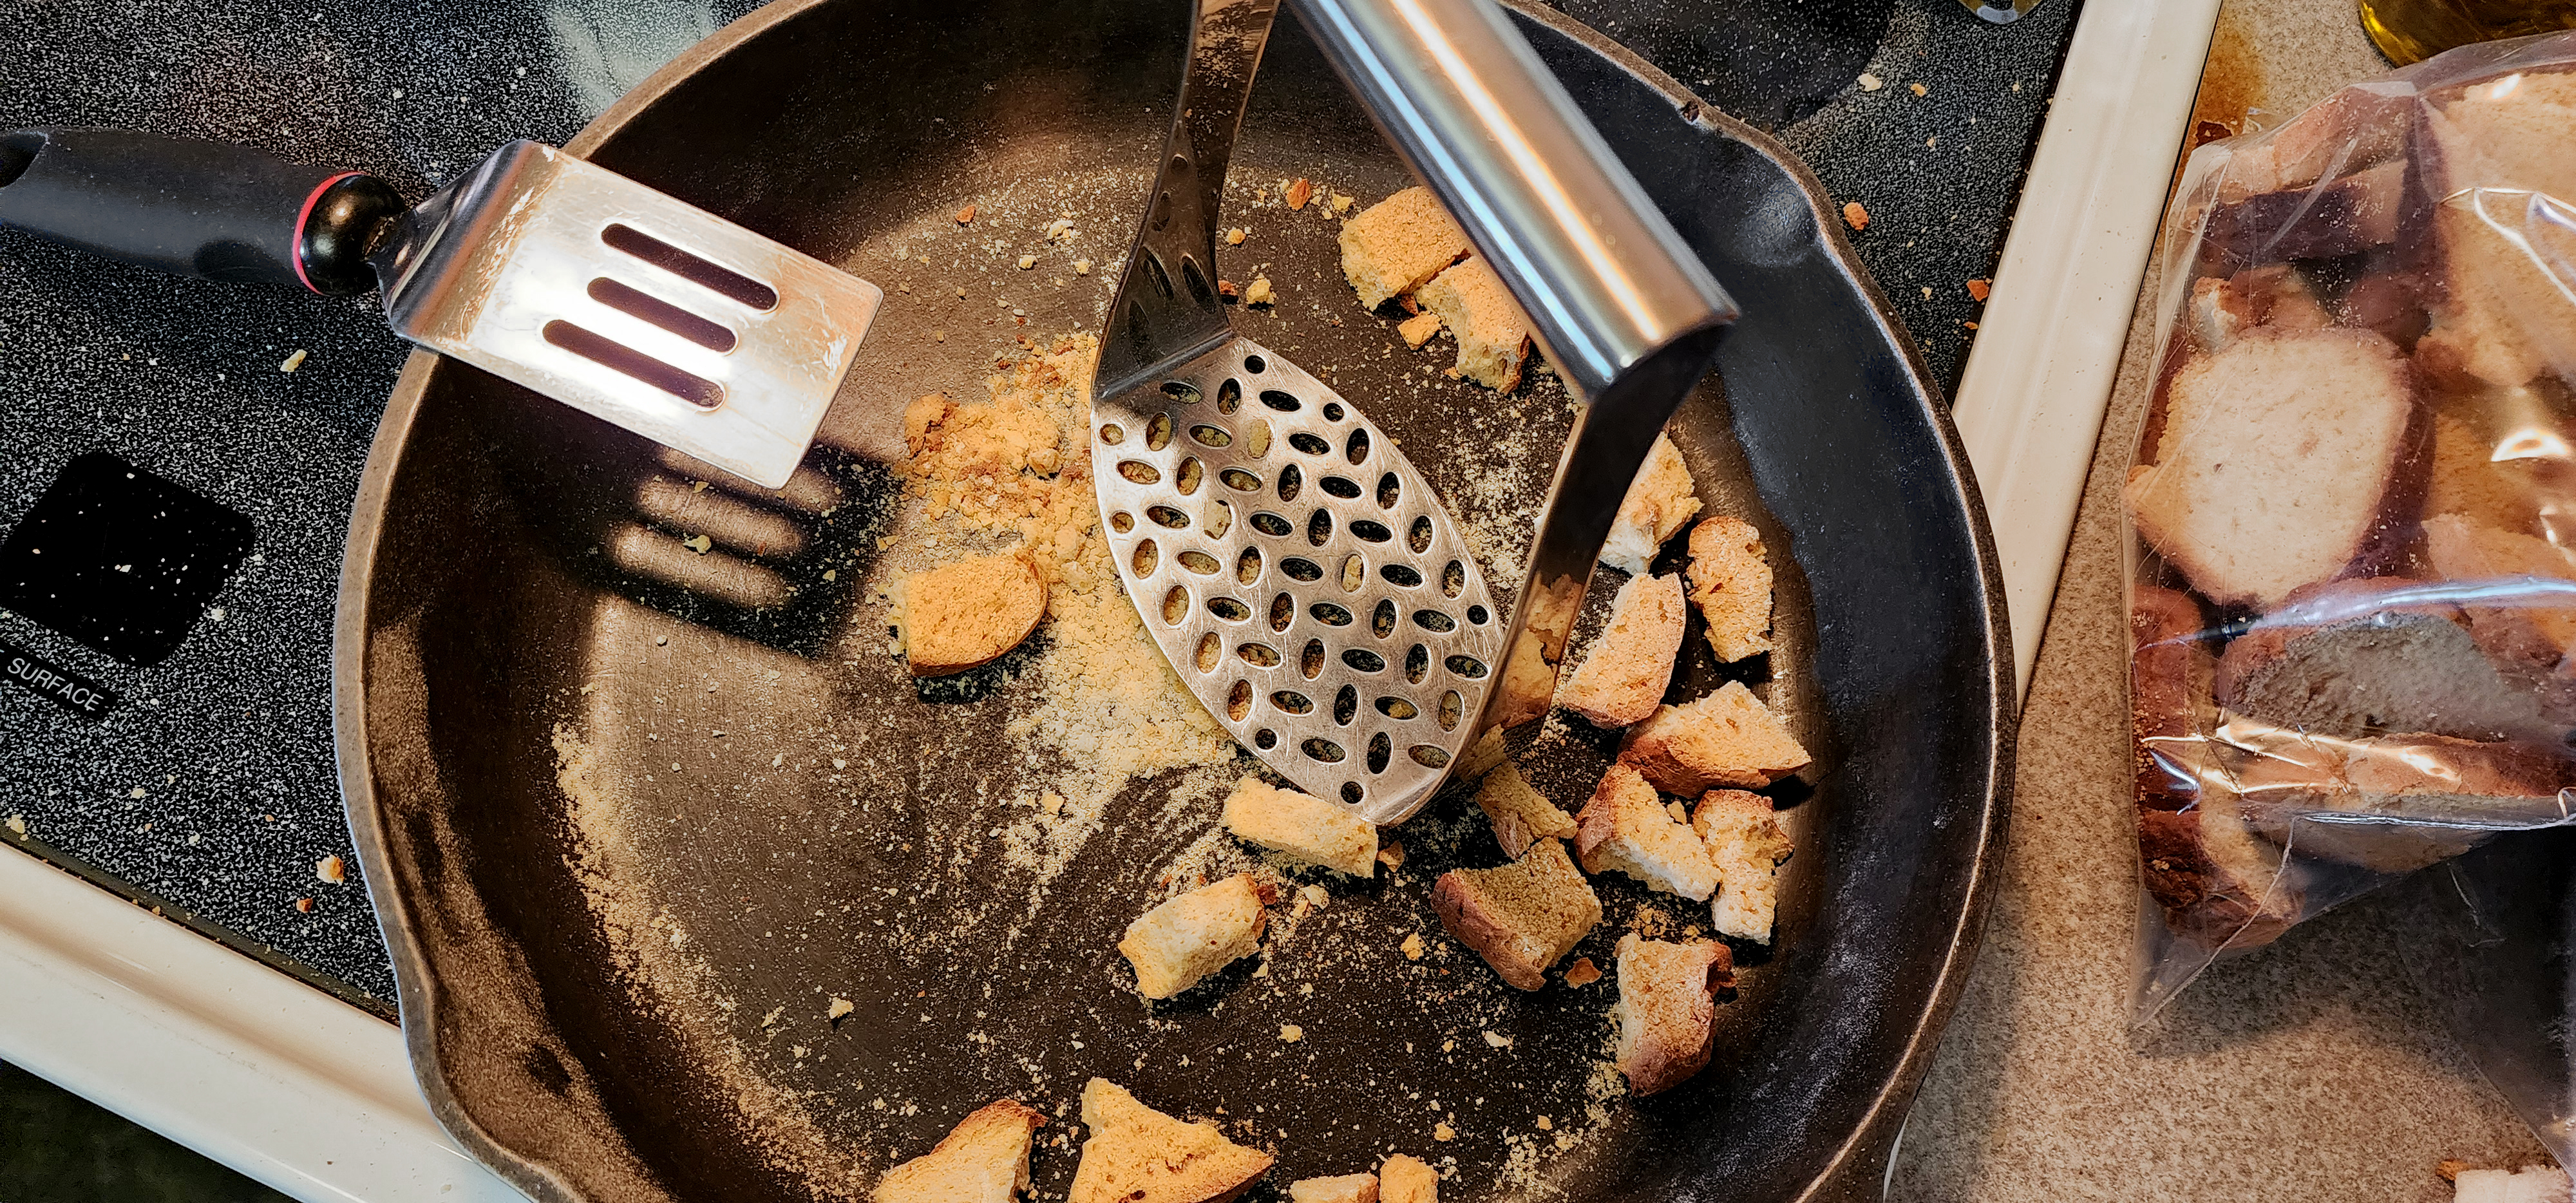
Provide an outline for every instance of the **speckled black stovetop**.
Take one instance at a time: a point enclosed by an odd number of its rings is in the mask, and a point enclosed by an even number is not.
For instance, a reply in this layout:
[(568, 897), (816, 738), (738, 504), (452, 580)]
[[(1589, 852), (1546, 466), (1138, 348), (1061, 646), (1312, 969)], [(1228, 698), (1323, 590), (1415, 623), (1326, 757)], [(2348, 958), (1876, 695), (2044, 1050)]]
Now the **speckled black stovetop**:
[[(0, 684), (0, 838), (26, 844), (363, 1004), (389, 1011), (392, 979), (355, 866), (344, 885), (317, 880), (316, 861), (350, 854), (331, 754), (329, 658), (333, 598), (349, 503), (382, 404), (406, 352), (366, 301), (323, 302), (279, 288), (209, 286), (94, 262), (0, 230), (0, 531), (18, 526), (75, 456), (108, 451), (248, 518), (251, 548), (168, 659), (138, 668), (2, 609), (0, 661), (29, 654), (120, 695), (104, 719), (87, 723), (25, 689)], [(322, 5), (178, 0), (34, 0), (0, 27), (0, 130), (39, 125), (118, 126), (247, 142), (296, 160), (369, 169), (417, 196), (514, 136), (560, 142), (665, 59), (754, 6), (749, 0), (333, 0)], [(1559, 0), (1565, 10), (1629, 44), (1718, 107), (1776, 132), (1811, 161), (1837, 200), (1860, 200), (1871, 223), (1854, 241), (1945, 387), (1956, 383), (1978, 309), (1965, 282), (1989, 275), (2077, 4), (2053, 0), (2014, 27), (1987, 26), (1948, 0)], [(307, 355), (291, 375), (279, 366), (295, 350)]]

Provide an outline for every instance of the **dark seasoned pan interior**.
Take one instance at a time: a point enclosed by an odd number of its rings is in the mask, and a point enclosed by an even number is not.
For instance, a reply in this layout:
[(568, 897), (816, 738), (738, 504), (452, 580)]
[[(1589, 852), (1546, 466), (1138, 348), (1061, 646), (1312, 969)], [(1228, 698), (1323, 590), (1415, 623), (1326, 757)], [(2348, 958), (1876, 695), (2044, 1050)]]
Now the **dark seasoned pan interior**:
[[(1096, 325), (1137, 214), (1177, 73), (1179, 7), (1000, 3), (975, 10), (852, 2), (777, 6), (680, 65), (575, 147), (606, 165), (849, 267), (890, 293), (822, 454), (839, 498), (787, 512), (803, 544), (762, 561), (796, 592), (755, 610), (626, 573), (614, 538), (652, 459), (628, 437), (464, 368), (416, 362), (394, 402), (359, 510), (342, 634), (344, 778), (401, 976), (406, 1025), (435, 1108), (466, 1140), (543, 1198), (789, 1200), (863, 1197), (890, 1160), (918, 1155), (975, 1105), (1012, 1095), (1065, 1120), (1040, 1131), (1037, 1189), (1060, 1195), (1076, 1159), (1070, 1105), (1095, 1073), (1279, 1155), (1267, 1192), (1409, 1151), (1453, 1172), (1443, 1194), (1787, 1198), (1887, 1140), (1964, 961), (1999, 808), (2001, 630), (1981, 526), (1933, 400), (1795, 171), (1551, 16), (1523, 27), (1747, 309), (1722, 370), (1675, 424), (1708, 508), (1761, 525), (1780, 571), (1779, 650), (1751, 673), (1817, 756), (1818, 768), (1775, 789), (1794, 839), (1775, 950), (1747, 947), (1711, 1069), (1670, 1095), (1631, 1101), (1608, 1063), (1614, 982), (1516, 993), (1440, 930), (1426, 900), (1437, 872), (1502, 859), (1470, 802), (1450, 797), (1395, 833), (1408, 858), (1372, 883), (1263, 863), (1216, 829), (1217, 800), (1254, 763), (1214, 734), (1141, 637), (1123, 649), (1100, 607), (967, 676), (921, 685), (888, 653), (887, 594), (905, 570), (1019, 535), (921, 522), (882, 455), (905, 403), (931, 390), (982, 403), (996, 365)], [(1291, 21), (1275, 37), (1235, 161), (1224, 275), (1274, 281), (1280, 304), (1237, 316), (1245, 331), (1332, 383), (1399, 439), (1473, 534), (1493, 580), (1511, 582), (1565, 425), (1566, 398), (1549, 376), (1509, 399), (1445, 378), (1446, 343), (1413, 353), (1339, 281), (1329, 196), (1372, 201), (1410, 181)], [(1265, 953), (1162, 1005), (1140, 1001), (1114, 945), (1126, 922), (1182, 885), (1244, 866), (1282, 879)], [(1579, 726), (1542, 737), (1523, 764), (1570, 811), (1610, 749)], [(1705, 909), (1602, 875), (1607, 921), (1578, 952), (1609, 968), (1611, 943), (1652, 907), (1677, 931)], [(1694, 629), (1676, 700), (1723, 680)], [(1278, 205), (1278, 182), (1305, 176), (1319, 196), (1303, 213)]]

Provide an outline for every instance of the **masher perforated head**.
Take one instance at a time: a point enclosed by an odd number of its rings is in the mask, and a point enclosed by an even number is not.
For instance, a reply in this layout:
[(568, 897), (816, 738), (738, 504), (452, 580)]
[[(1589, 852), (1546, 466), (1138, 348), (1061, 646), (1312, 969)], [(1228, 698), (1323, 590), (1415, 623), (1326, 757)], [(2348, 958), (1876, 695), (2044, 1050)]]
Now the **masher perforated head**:
[(1350, 803), (1370, 817), (1408, 815), (1463, 750), (1499, 672), (1503, 630), (1484, 578), (1439, 497), (1392, 441), (1355, 407), (1310, 375), (1246, 338), (1234, 337), (1197, 358), (1093, 403), (1091, 439), (1096, 486), (1118, 571), (1165, 655), (1211, 713), (1276, 771), (1309, 793)]

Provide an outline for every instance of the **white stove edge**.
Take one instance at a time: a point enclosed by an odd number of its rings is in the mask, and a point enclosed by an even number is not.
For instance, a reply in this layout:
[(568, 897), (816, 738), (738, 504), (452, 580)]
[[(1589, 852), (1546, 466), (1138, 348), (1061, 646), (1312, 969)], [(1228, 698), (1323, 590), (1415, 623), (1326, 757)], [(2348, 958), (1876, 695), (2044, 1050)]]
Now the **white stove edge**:
[[(34, 859), (0, 854), (0, 1056), (305, 1203), (514, 1203), (523, 1198), (450, 1141), (425, 1108), (395, 1027)], [(2011, 614), (2018, 680), (2027, 685), (2172, 175), (2207, 52), (2219, 0), (2135, 0), (2087, 6), (2079, 21), (1953, 411), (1990, 514), (2014, 516), (1995, 529)]]

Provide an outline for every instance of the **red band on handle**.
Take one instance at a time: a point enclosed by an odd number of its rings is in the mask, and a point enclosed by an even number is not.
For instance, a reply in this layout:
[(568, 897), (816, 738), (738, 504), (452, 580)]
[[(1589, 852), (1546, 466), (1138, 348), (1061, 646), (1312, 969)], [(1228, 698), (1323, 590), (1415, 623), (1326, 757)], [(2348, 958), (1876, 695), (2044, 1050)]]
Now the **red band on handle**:
[(305, 226), (323, 193), (340, 181), (362, 174), (356, 171), (343, 171), (320, 182), (303, 202), (294, 226), (294, 249), (292, 264), (300, 282), (311, 291), (321, 296), (321, 290), (313, 286), (306, 273), (303, 258), (303, 237)]

